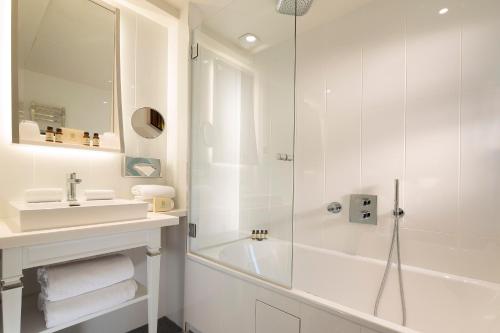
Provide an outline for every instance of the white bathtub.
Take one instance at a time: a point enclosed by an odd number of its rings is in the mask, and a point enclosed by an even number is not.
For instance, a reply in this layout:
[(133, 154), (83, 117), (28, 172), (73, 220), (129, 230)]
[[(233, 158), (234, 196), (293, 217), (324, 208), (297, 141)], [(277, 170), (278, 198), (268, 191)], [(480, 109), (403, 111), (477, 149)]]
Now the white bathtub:
[(270, 281), (286, 287), (291, 286), (291, 270), (292, 247), (291, 243), (278, 240), (271, 239), (263, 241), (259, 241), (248, 239), (244, 239), (238, 241), (202, 250), (199, 254), (203, 256), (234, 268), (263, 278)]
[[(487, 333), (500, 332), (500, 285), (403, 265), (407, 312), (407, 328), (395, 326), (401, 322), (399, 292), (395, 270), (391, 272), (379, 310), (379, 317), (385, 320), (392, 331), (410, 332), (411, 330), (428, 333)], [(293, 288), (288, 292), (295, 297), (300, 297), (351, 317), (354, 316), (363, 321), (377, 321), (380, 325), (380, 320), (372, 316), (373, 308), (379, 285), (385, 265), (383, 261), (300, 245), (293, 245)], [(243, 240), (202, 251), (202, 255), (235, 268), (256, 274), (260, 274), (283, 285), (288, 284), (290, 277), (291, 247), (290, 243), (273, 240), (259, 242), (248, 240)]]

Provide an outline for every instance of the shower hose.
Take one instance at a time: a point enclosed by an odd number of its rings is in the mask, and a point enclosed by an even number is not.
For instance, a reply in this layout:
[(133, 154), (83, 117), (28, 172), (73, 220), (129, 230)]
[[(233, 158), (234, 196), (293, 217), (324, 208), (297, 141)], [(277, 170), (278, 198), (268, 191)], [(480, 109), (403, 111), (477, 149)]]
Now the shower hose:
[(397, 264), (397, 269), (398, 273), (400, 297), (401, 301), (402, 317), (402, 325), (406, 327), (406, 308), (404, 290), (402, 274), (401, 263), (400, 248), (399, 227), (399, 223), (400, 217), (402, 217), (404, 213), (402, 209), (399, 208), (399, 182), (397, 178), (395, 181), (395, 202), (393, 214), (394, 216), (394, 225), (391, 244), (386, 266), (382, 281), (381, 282), (374, 308), (374, 315), (377, 316), (378, 314), (378, 310), (381, 298), (383, 294), (392, 263), (392, 258), (394, 253), (394, 249), (396, 248)]

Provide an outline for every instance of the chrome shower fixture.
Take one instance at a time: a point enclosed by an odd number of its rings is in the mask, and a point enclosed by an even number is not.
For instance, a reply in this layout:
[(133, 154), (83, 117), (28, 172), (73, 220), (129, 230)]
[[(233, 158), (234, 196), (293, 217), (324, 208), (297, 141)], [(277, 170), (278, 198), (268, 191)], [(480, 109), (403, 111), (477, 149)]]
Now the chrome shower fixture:
[(287, 15), (291, 15), (302, 16), (306, 14), (309, 10), (312, 4), (313, 0), (278, 0), (276, 9), (279, 13)]
[(400, 228), (399, 224), (400, 220), (404, 215), (404, 211), (399, 206), (399, 179), (395, 179), (394, 186), (394, 190), (395, 194), (393, 215), (394, 219), (394, 225), (392, 238), (388, 257), (385, 270), (379, 289), (374, 308), (374, 316), (378, 316), (378, 311), (381, 299), (385, 288), (392, 263), (394, 250), (396, 249), (398, 278), (402, 315), (402, 326), (406, 326), (407, 319), (406, 306), (401, 263), (400, 246), (400, 239), (399, 234)]

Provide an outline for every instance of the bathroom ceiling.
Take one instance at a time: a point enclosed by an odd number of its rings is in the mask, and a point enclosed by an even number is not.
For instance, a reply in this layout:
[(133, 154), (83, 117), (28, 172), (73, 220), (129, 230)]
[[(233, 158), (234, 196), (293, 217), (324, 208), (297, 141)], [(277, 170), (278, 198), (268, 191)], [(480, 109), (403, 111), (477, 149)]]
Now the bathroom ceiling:
[[(211, 33), (224, 40), (239, 46), (238, 41), (239, 37), (247, 33), (255, 34), (260, 38), (262, 45), (253, 51), (259, 51), (293, 37), (294, 21), (291, 16), (276, 14), (276, 0), (193, 0), (204, 19), (203, 27)], [(297, 24), (298, 33), (306, 31), (342, 16), (372, 1), (373, 0), (315, 0), (309, 12), (304, 16), (298, 17)]]

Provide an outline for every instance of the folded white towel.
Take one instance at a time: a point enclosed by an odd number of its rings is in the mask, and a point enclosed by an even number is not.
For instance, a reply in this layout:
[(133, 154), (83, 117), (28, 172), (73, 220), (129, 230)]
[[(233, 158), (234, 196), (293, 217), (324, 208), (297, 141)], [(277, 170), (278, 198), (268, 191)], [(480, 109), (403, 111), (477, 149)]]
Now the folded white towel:
[(115, 198), (115, 194), (114, 190), (85, 190), (84, 193), (86, 200), (110, 200)]
[(62, 201), (64, 193), (61, 188), (40, 188), (36, 189), (29, 189), (24, 192), (25, 201), (29, 203), (48, 202), (55, 202)]
[(65, 323), (72, 321), (90, 314), (104, 310), (128, 301), (135, 297), (137, 290), (137, 283), (131, 279), (91, 292), (63, 300), (53, 302), (45, 300), (42, 294), (39, 299), (44, 315), (47, 328), (53, 327)]
[(132, 187), (131, 192), (134, 196), (141, 196), (145, 199), (151, 199), (154, 197), (161, 197), (174, 198), (176, 193), (174, 188), (170, 186), (156, 185), (137, 185)]
[(41, 286), (41, 292), (48, 301), (57, 301), (93, 291), (134, 277), (134, 267), (130, 257), (119, 254), (104, 257), (44, 267), (38, 269), (37, 273), (38, 281)]

